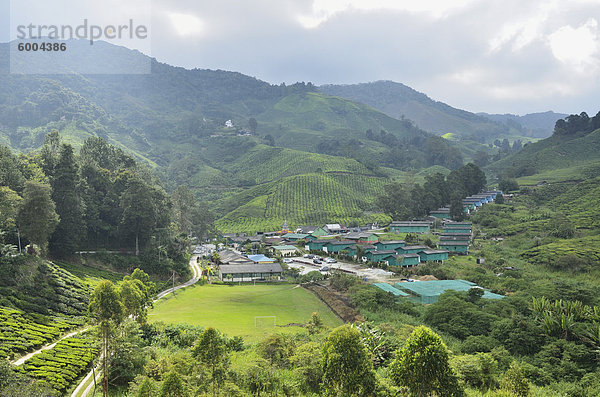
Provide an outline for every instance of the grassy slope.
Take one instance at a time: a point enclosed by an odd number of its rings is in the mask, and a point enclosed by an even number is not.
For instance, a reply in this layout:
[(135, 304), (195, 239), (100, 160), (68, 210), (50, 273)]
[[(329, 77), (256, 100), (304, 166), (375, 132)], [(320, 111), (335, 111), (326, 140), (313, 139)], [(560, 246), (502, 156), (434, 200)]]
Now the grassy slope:
[(362, 223), (389, 220), (384, 214), (372, 214), (367, 212), (373, 210), (373, 202), (375, 195), (382, 192), (385, 184), (389, 183), (389, 179), (351, 174), (320, 173), (299, 175), (285, 178), (276, 183), (259, 186), (245, 193), (251, 200), (227, 214), (216, 223), (222, 231), (242, 231), (277, 230), (286, 219), (291, 226), (307, 224), (318, 224), (326, 221), (347, 223), (354, 222)]
[[(239, 335), (250, 341), (257, 341), (263, 336), (273, 331), (273, 327), (266, 328), (255, 328), (255, 316), (277, 316), (277, 324), (282, 325), (290, 323), (304, 323), (309, 320), (312, 312), (318, 312), (326, 326), (333, 327), (340, 325), (341, 321), (317, 298), (311, 293), (302, 288), (287, 284), (280, 285), (248, 285), (236, 286), (210, 285), (190, 287), (157, 303), (149, 313), (149, 322), (163, 321), (169, 323), (187, 323), (203, 326), (212, 326), (231, 336)], [(277, 327), (276, 332), (304, 332), (302, 327)]]
[(502, 159), (486, 167), (486, 171), (493, 174), (499, 174), (506, 170), (517, 173), (521, 170), (527, 167), (531, 168), (535, 174), (545, 172), (557, 172), (557, 170), (565, 169), (590, 164), (600, 160), (600, 129), (588, 134), (580, 134), (569, 136), (558, 136), (554, 135), (548, 138), (528, 145), (519, 152)]

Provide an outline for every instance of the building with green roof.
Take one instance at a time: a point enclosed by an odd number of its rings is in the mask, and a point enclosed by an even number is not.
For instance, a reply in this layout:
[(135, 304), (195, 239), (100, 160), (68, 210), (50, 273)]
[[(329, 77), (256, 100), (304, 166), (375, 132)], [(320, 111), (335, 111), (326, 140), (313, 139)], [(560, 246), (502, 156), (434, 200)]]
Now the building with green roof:
[(389, 284), (385, 283), (374, 283), (373, 286), (377, 287), (387, 292), (389, 292), (393, 294), (398, 297), (406, 297), (410, 295), (398, 289)]
[(439, 250), (427, 249), (419, 252), (420, 260), (423, 262), (440, 261), (447, 260), (449, 255), (449, 251), (445, 250)]
[[(475, 283), (460, 279), (458, 280), (444, 280), (422, 281), (395, 283), (393, 286), (409, 294), (411, 300), (425, 304), (431, 304), (436, 302), (441, 294), (449, 290), (458, 291), (468, 291), (472, 288), (480, 288)], [(484, 290), (483, 298), (490, 299), (502, 299), (504, 296), (486, 291)]]
[(457, 241), (445, 240), (443, 241), (439, 241), (437, 245), (439, 249), (447, 250), (450, 252), (464, 254), (468, 254), (469, 242), (461, 241)]

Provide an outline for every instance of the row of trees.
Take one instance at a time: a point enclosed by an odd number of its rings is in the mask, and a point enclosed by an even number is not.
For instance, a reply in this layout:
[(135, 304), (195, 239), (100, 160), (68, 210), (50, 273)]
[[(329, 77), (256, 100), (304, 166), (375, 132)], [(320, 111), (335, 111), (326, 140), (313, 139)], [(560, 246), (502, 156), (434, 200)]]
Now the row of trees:
[(117, 249), (133, 248), (137, 256), (144, 248), (154, 250), (157, 255), (167, 255), (172, 258), (182, 257), (185, 252), (185, 239), (191, 235), (202, 237), (212, 232), (212, 216), (205, 206), (199, 204), (188, 188), (179, 186), (171, 196), (167, 194), (150, 171), (121, 150), (109, 144), (101, 138), (88, 138), (77, 155), (72, 146), (61, 141), (57, 131), (53, 131), (46, 136), (46, 142), (39, 152), (16, 156), (6, 148), (0, 148), (0, 226), (5, 244), (21, 245), (21, 237), (36, 245), (45, 253), (47, 247), (52, 257), (64, 257), (72, 255), (76, 250), (107, 248)]
[(554, 130), (554, 134), (559, 135), (572, 135), (579, 132), (591, 132), (600, 128), (600, 111), (595, 116), (590, 118), (586, 112), (583, 112), (578, 115), (574, 114), (568, 116), (564, 119), (557, 120)]
[(376, 205), (395, 220), (407, 220), (427, 215), (429, 211), (434, 210), (444, 205), (450, 205), (450, 214), (454, 220), (462, 220), (464, 216), (462, 201), (465, 197), (479, 192), (486, 186), (486, 177), (482, 170), (472, 162), (453, 171), (447, 177), (440, 173), (426, 176), (425, 181), (422, 185), (412, 182), (400, 183), (396, 182), (386, 186), (384, 193), (378, 196), (376, 200)]

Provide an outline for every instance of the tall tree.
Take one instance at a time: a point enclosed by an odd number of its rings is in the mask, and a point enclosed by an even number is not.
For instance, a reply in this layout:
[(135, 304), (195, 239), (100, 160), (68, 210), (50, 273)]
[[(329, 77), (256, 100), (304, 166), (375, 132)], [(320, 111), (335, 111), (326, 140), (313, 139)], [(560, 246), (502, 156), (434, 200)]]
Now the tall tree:
[(324, 395), (333, 396), (368, 396), (373, 395), (375, 387), (375, 375), (370, 357), (362, 342), (359, 331), (349, 325), (343, 325), (333, 330), (328, 336), (323, 344), (321, 365), (323, 370), (322, 386)]
[(134, 177), (128, 181), (126, 189), (121, 198), (123, 211), (121, 222), (121, 228), (124, 234), (135, 236), (135, 254), (139, 256), (140, 248), (140, 238), (146, 238), (156, 225), (156, 207), (153, 198), (153, 193), (151, 187), (138, 178)]
[(117, 287), (110, 280), (103, 280), (95, 288), (90, 299), (88, 310), (92, 317), (99, 323), (102, 337), (103, 347), (102, 357), (103, 359), (103, 395), (108, 396), (108, 377), (109, 373), (108, 369), (109, 361), (109, 345), (111, 328), (122, 320), (125, 313), (123, 304)]
[(59, 221), (59, 217), (55, 210), (55, 205), (51, 198), (51, 189), (49, 185), (31, 181), (26, 181), (23, 193), (23, 201), (17, 217), (17, 222), (20, 229), (27, 238), (45, 252), (48, 239), (56, 227)]
[(447, 348), (439, 336), (427, 327), (419, 326), (411, 333), (404, 346), (397, 353), (397, 358), (390, 364), (391, 378), (397, 385), (407, 387), (413, 396), (429, 396), (434, 394), (440, 396), (463, 396), (464, 392), (459, 385), (457, 378), (449, 364), (449, 356)]
[(56, 211), (60, 217), (60, 221), (50, 240), (50, 251), (53, 256), (62, 257), (73, 254), (79, 246), (85, 231), (85, 226), (83, 222), (83, 212), (82, 205), (78, 190), (78, 168), (75, 160), (72, 146), (63, 143), (60, 150), (60, 154), (57, 162), (54, 168), (54, 175), (51, 179), (52, 190), (52, 198), (56, 205)]
[(8, 147), (2, 146), (0, 144), (0, 186), (6, 186), (15, 191), (20, 193), (23, 188), (25, 179), (20, 169), (17, 158), (13, 155)]
[(226, 368), (229, 362), (228, 360), (227, 349), (224, 337), (220, 335), (216, 329), (209, 327), (200, 335), (196, 344), (193, 349), (193, 354), (200, 363), (209, 367), (211, 375), (211, 383), (213, 396), (216, 396), (216, 386), (222, 382), (224, 378)]

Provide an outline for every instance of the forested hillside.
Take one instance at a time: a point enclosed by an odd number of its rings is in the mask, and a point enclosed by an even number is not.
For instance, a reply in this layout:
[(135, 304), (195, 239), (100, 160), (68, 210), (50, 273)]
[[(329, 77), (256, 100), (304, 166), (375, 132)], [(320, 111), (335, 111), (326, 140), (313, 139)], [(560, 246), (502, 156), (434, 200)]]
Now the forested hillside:
[[(230, 219), (240, 219), (246, 209), (227, 215), (247, 203), (233, 201), (248, 189), (273, 192), (270, 185), (281, 180), (283, 190), (291, 177), (298, 176), (294, 186), (304, 192), (323, 185), (323, 176), (316, 174), (337, 172), (355, 174), (358, 178), (375, 177), (361, 193), (360, 204), (355, 200), (345, 201), (310, 218), (315, 221), (345, 222), (351, 215), (366, 220), (382, 218), (369, 214), (377, 209), (371, 204), (385, 179), (403, 175), (404, 171), (436, 166), (455, 169), (477, 154), (484, 157), (499, 151), (479, 144), (454, 146), (454, 142), (428, 134), (408, 120), (398, 120), (365, 105), (322, 93), (311, 84), (273, 85), (239, 73), (198, 69), (188, 70), (163, 64), (140, 53), (100, 42), (81, 61), (80, 69), (93, 68), (95, 59), (126, 63), (149, 62), (152, 73), (135, 75), (34, 75), (4, 74), (0, 75), (0, 142), (24, 153), (40, 148), (49, 132), (57, 129), (63, 141), (79, 150), (88, 138), (102, 138), (150, 168), (161, 180), (166, 191), (171, 192), (179, 185), (189, 186), (196, 197), (212, 205), (228, 230), (237, 229)], [(295, 224), (307, 222), (302, 212), (321, 205), (323, 198), (308, 194), (294, 203), (273, 203), (280, 210), (263, 212), (264, 225), (279, 224), (282, 217)], [(346, 181), (337, 180), (335, 190), (353, 189)], [(59, 58), (49, 57), (52, 67), (67, 68)], [(79, 41), (72, 41), (70, 49), (75, 54), (84, 49)], [(6, 53), (9, 45), (1, 44), (0, 52)], [(270, 201), (279, 200), (281, 196), (270, 194)]]

